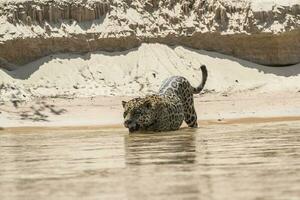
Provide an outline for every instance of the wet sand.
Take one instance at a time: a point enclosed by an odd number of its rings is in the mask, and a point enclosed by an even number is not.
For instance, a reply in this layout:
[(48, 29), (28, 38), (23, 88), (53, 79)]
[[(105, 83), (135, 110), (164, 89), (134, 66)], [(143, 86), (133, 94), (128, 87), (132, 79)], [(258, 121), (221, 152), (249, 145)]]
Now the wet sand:
[(299, 122), (285, 121), (286, 122), (246, 124), (211, 124), (195, 129), (183, 128), (178, 131), (154, 134), (130, 134), (123, 128), (102, 128), (96, 127), (40, 129), (36, 127), (32, 129), (4, 130), (0, 131), (0, 192), (0, 199), (130, 199), (246, 199), (297, 199), (300, 195), (299, 187), (300, 183), (300, 127)]

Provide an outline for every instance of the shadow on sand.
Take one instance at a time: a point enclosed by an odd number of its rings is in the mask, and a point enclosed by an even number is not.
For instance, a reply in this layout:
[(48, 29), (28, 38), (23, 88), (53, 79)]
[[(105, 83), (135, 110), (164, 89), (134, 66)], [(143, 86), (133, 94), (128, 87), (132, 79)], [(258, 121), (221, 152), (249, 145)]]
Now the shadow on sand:
[(49, 121), (48, 117), (49, 118), (52, 115), (61, 115), (68, 111), (65, 109), (57, 109), (54, 105), (46, 103), (45, 101), (38, 101), (34, 104), (35, 105), (25, 109), (23, 107), (21, 110), (21, 106), (22, 102), (18, 100), (14, 100), (10, 102), (13, 104), (13, 105), (15, 109), (14, 113), (16, 113), (18, 117), (20, 117), (21, 120), (27, 120), (35, 122), (42, 121)]

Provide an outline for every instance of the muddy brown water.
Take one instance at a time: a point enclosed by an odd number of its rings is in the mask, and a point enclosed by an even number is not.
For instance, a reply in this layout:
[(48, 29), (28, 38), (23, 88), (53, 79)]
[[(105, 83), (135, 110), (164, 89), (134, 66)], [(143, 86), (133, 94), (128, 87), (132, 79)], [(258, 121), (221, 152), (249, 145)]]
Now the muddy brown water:
[(137, 134), (129, 135), (125, 129), (71, 129), (42, 130), (36, 129), (24, 131), (0, 130), (0, 199), (145, 199), (257, 199), (285, 199), (292, 200), (300, 199), (300, 121), (276, 123), (239, 125), (211, 125), (194, 130), (185, 128), (175, 132), (154, 134)]

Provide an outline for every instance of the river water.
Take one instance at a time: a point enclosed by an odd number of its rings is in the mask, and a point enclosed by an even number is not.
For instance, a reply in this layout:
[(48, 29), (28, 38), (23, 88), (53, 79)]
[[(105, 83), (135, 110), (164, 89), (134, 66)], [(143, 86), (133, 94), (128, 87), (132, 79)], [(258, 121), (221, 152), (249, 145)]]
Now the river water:
[(300, 199), (300, 122), (284, 122), (278, 123), (238, 125), (210, 125), (196, 130), (185, 128), (175, 132), (154, 134), (135, 134), (129, 135), (125, 129), (105, 129), (89, 128), (60, 129), (6, 130), (0, 131), (0, 199), (136, 199), (241, 199), (245, 200), (250, 199), (282, 199), (293, 200)]

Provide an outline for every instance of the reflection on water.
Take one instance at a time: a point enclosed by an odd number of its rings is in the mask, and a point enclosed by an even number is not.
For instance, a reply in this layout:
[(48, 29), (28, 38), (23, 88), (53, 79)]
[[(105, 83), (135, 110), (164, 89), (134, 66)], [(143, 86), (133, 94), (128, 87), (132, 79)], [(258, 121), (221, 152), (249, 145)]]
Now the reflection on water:
[[(169, 133), (149, 134), (129, 135), (125, 136), (125, 154), (126, 162), (127, 166), (144, 165), (154, 164), (157, 165), (161, 165), (165, 164), (170, 165), (183, 164), (187, 163), (191, 164), (195, 163), (196, 152), (195, 143), (195, 134), (191, 134), (192, 129), (187, 129), (178, 133), (173, 132)], [(192, 131), (195, 132), (195, 130)]]
[(286, 122), (281, 124), (208, 126), (196, 130), (188, 129), (182, 129), (176, 132), (153, 134), (136, 134), (130, 135), (123, 129), (91, 130), (47, 130), (12, 133), (0, 130), (0, 199), (129, 199), (291, 199), (300, 199), (300, 126), (298, 122)]

